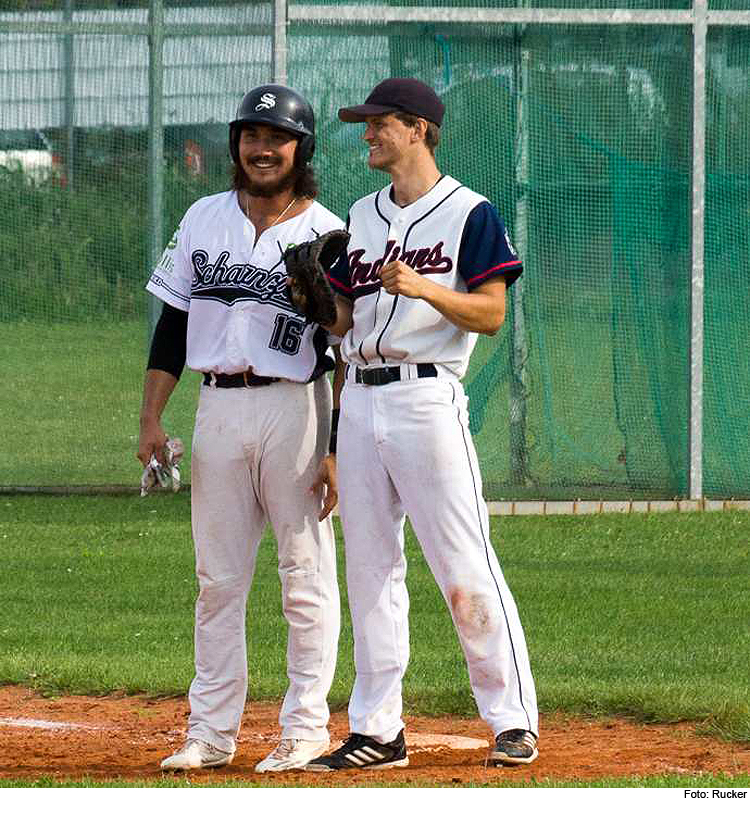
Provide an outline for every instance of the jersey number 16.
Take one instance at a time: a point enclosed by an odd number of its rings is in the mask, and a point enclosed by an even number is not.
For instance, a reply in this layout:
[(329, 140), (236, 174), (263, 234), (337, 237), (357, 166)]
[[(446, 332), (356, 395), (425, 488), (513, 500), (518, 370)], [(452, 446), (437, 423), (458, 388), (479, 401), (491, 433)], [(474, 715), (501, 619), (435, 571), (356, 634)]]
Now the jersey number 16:
[(280, 313), (276, 317), (273, 331), (269, 346), (272, 350), (277, 350), (289, 355), (294, 355), (299, 351), (301, 340), (305, 327), (305, 321)]

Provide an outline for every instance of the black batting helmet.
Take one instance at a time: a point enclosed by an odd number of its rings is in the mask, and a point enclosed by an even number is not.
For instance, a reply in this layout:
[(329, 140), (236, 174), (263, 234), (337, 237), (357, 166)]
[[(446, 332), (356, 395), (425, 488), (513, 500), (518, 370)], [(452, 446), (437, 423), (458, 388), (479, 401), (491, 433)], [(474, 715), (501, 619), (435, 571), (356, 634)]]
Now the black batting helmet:
[(292, 89), (281, 85), (270, 84), (256, 87), (245, 95), (238, 108), (236, 118), (230, 124), (229, 139), (230, 153), (234, 162), (239, 163), (239, 140), (242, 127), (244, 123), (255, 123), (268, 125), (279, 128), (300, 136), (295, 161), (301, 168), (310, 161), (315, 149), (315, 132), (314, 114), (311, 106), (305, 98)]

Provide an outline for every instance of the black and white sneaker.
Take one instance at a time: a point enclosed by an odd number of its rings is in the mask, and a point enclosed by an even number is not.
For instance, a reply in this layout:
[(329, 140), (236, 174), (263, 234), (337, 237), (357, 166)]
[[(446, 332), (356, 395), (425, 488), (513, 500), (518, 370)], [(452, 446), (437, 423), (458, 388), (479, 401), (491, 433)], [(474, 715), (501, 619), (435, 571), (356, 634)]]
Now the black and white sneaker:
[(335, 751), (312, 761), (303, 768), (307, 771), (326, 772), (340, 770), (355, 769), (359, 770), (394, 767), (406, 767), (409, 763), (407, 755), (403, 728), (394, 740), (385, 744), (380, 743), (368, 736), (352, 733), (341, 747)]
[(537, 740), (534, 734), (529, 731), (521, 729), (512, 729), (501, 733), (496, 737), (494, 749), (487, 758), (490, 764), (512, 766), (523, 764), (530, 764), (538, 757)]

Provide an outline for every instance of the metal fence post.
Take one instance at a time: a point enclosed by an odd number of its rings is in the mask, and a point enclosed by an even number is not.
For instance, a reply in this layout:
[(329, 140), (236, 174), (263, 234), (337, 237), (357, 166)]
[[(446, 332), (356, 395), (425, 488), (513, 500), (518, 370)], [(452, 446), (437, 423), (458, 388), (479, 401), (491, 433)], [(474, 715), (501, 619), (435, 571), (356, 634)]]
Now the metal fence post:
[(287, 85), (287, 32), (288, 4), (287, 0), (275, 0), (274, 4), (273, 39), (273, 71), (274, 83), (281, 85)]
[[(69, 33), (64, 35), (63, 40), (64, 103), (64, 120), (66, 135), (65, 158), (65, 175), (67, 186), (71, 191), (74, 187), (75, 139), (74, 125), (75, 121), (75, 68), (74, 35)], [(73, 23), (73, 0), (65, 0), (64, 17), (65, 22)]]
[(693, 42), (694, 57), (692, 181), (692, 254), (691, 301), (689, 427), (689, 460), (690, 464), (689, 493), (691, 499), (698, 500), (703, 497), (703, 474), (702, 467), (703, 445), (702, 425), (703, 421), (704, 279), (705, 186), (706, 64), (707, 19), (708, 13), (707, 0), (694, 0)]
[[(164, 197), (163, 126), (163, 70), (164, 14), (162, 0), (149, 0), (149, 115), (148, 138), (148, 262), (150, 271), (158, 263), (163, 249), (163, 201)], [(149, 341), (153, 333), (160, 311), (160, 303), (154, 296), (149, 296)]]
[[(527, 371), (528, 349), (526, 339), (524, 312), (524, 281), (522, 275), (513, 286), (511, 325), (511, 356), (509, 439), (510, 455), (510, 480), (513, 485), (524, 486), (528, 480), (528, 457), (526, 433), (527, 411)], [(514, 74), (514, 91), (516, 99), (515, 170), (515, 206), (513, 239), (518, 249), (519, 256), (526, 264), (528, 247), (529, 163), (528, 79), (530, 53), (521, 46), (526, 26), (521, 25), (520, 30)]]

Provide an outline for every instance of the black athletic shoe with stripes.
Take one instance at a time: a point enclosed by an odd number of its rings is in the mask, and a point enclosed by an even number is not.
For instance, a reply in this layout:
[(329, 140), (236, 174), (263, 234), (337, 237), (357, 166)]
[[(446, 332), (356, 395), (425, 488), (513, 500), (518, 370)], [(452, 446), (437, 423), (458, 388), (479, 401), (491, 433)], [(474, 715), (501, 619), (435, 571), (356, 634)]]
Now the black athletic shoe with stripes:
[(534, 761), (538, 756), (537, 743), (537, 738), (529, 731), (521, 729), (512, 729), (501, 733), (496, 737), (494, 749), (487, 758), (490, 764), (512, 766), (522, 764), (528, 764)]
[(326, 772), (353, 769), (361, 770), (394, 767), (406, 767), (409, 763), (407, 755), (403, 728), (394, 740), (385, 744), (380, 743), (368, 736), (352, 733), (341, 747), (332, 753), (320, 757), (307, 764), (303, 769), (307, 771)]

